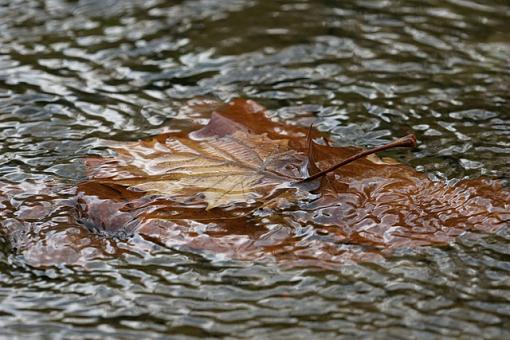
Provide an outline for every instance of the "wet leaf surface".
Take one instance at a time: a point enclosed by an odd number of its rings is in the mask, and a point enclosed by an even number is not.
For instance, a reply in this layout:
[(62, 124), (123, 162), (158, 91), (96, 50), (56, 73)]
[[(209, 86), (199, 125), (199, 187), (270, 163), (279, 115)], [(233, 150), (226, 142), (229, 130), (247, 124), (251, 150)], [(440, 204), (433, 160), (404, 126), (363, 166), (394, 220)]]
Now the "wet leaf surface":
[[(95, 257), (114, 256), (127, 252), (143, 253), (156, 245), (224, 256), (233, 259), (255, 261), (277, 260), (285, 265), (332, 267), (349, 260), (364, 261), (373, 260), (398, 248), (451, 244), (460, 235), (493, 233), (510, 222), (510, 194), (496, 181), (484, 179), (448, 183), (432, 180), (408, 166), (373, 154), (350, 163), (313, 180), (312, 176), (360, 152), (360, 148), (332, 146), (316, 131), (274, 122), (266, 118), (264, 108), (252, 101), (237, 100), (228, 104), (214, 106), (208, 125), (188, 132), (168, 133), (137, 142), (118, 143), (113, 148), (115, 155), (108, 158), (87, 158), (84, 162), (89, 179), (69, 190), (73, 196), (66, 200), (59, 198), (51, 203), (42, 201), (21, 208), (17, 214), (30, 232), (23, 253), (30, 264), (37, 265), (68, 263), (83, 263)], [(67, 209), (62, 215), (74, 224), (36, 226), (31, 221), (63, 207)]]

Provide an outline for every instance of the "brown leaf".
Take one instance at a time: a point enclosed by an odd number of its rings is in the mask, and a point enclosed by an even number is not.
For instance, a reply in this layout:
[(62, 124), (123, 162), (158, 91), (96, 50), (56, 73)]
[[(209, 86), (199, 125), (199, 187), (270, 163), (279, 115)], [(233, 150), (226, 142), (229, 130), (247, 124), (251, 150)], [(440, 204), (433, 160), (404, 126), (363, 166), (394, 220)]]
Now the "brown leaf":
[(118, 169), (132, 172), (136, 177), (121, 179), (112, 179), (105, 183), (109, 183), (126, 186), (130, 190), (165, 196), (175, 202), (176, 206), (184, 206), (192, 204), (196, 206), (204, 206), (206, 210), (218, 207), (230, 207), (234, 204), (248, 206), (262, 202), (279, 190), (287, 188), (297, 181), (307, 176), (306, 156), (289, 148), (288, 141), (284, 139), (276, 140), (269, 139), (266, 134), (257, 135), (238, 129), (229, 121), (221, 116), (215, 115), (205, 130), (229, 129), (233, 131), (222, 136), (211, 135), (209, 131), (199, 131), (191, 136), (201, 136), (201, 138), (169, 138), (162, 142), (154, 139), (116, 148), (119, 164)]
[[(128, 199), (129, 208), (118, 209), (139, 223), (135, 231), (151, 241), (170, 246), (179, 245), (227, 255), (234, 258), (261, 258), (269, 255), (300, 261), (334, 262), (342, 258), (363, 257), (395, 247), (446, 243), (468, 231), (495, 231), (509, 220), (510, 196), (497, 182), (477, 180), (450, 185), (430, 181), (426, 176), (393, 160), (370, 155), (321, 176), (321, 170), (331, 169), (363, 150), (353, 148), (340, 148), (314, 143), (312, 137), (320, 136), (316, 131), (275, 123), (267, 119), (258, 105), (250, 101), (239, 100), (216, 110), (207, 126), (186, 135), (166, 135), (116, 148), (119, 156), (110, 164), (109, 179), (94, 179), (86, 185), (118, 185), (126, 193), (137, 193), (137, 199)], [(85, 201), (94, 195), (94, 190), (81, 187)], [(307, 179), (322, 176), (321, 186), (317, 181), (306, 187)], [(308, 241), (295, 235), (303, 228), (307, 229)], [(103, 227), (115, 233), (119, 227), (111, 222)]]
[[(201, 105), (197, 111), (188, 110), (194, 118), (212, 115), (208, 125), (187, 132), (163, 134), (143, 141), (112, 146), (118, 155), (111, 158), (89, 158), (84, 161), (90, 178), (76, 187), (75, 214), (68, 214), (71, 224), (47, 224), (41, 233), (27, 233), (36, 237), (33, 242), (25, 242), (24, 255), (35, 264), (50, 264), (54, 261), (82, 263), (88, 258), (118, 255), (124, 251), (150, 251), (154, 245), (173, 247), (214, 256), (248, 260), (276, 260), (291, 265), (333, 267), (348, 260), (373, 260), (396, 248), (450, 243), (460, 235), (473, 236), (498, 230), (510, 223), (510, 194), (496, 181), (485, 179), (463, 181), (453, 184), (432, 181), (412, 168), (390, 159), (369, 155), (343, 166), (338, 165), (364, 151), (357, 148), (341, 148), (315, 143), (320, 134), (313, 130), (274, 122), (267, 118), (263, 108), (252, 101), (237, 100), (225, 105)], [(48, 208), (47, 204), (30, 213), (33, 203), (28, 202), (18, 215), (31, 217)], [(409, 137), (400, 144), (413, 144)]]

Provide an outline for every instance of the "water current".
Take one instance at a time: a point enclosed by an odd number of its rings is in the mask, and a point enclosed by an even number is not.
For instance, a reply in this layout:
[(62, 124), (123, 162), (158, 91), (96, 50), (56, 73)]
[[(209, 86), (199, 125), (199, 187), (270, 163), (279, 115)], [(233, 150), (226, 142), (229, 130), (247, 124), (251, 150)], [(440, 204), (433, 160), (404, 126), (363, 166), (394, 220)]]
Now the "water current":
[[(137, 0), (0, 0), (0, 217), (2, 229), (0, 240), (0, 338), (163, 338), (171, 335), (180, 337), (281, 338), (333, 338), (344, 337), (401, 338), (510, 338), (510, 234), (507, 228), (477, 239), (460, 237), (446, 246), (401, 249), (384, 259), (366, 263), (339, 263), (336, 268), (288, 267), (273, 262), (243, 261), (162, 246), (144, 255), (130, 254), (91, 261), (83, 266), (57, 265), (45, 268), (31, 267), (16, 250), (16, 240), (50, 222), (23, 210), (27, 201), (49, 202), (54, 188), (72, 186), (85, 178), (82, 159), (86, 155), (105, 155), (107, 141), (133, 141), (165, 131), (180, 131), (191, 123), (184, 104), (197, 96), (225, 102), (238, 97), (253, 99), (268, 108), (268, 114), (278, 121), (301, 125), (309, 124), (311, 113), (318, 129), (327, 133), (337, 145), (377, 146), (414, 131), (420, 143), (414, 151), (387, 153), (439, 182), (486, 177), (509, 183), (510, 171), (510, 3), (505, 0), (425, 0), (421, 1), (317, 0), (191, 0), (187, 1)], [(67, 211), (53, 212), (51, 223), (64, 223)], [(31, 220), (32, 230), (24, 230), (22, 220)], [(1, 193), (11, 187), (9, 196)]]

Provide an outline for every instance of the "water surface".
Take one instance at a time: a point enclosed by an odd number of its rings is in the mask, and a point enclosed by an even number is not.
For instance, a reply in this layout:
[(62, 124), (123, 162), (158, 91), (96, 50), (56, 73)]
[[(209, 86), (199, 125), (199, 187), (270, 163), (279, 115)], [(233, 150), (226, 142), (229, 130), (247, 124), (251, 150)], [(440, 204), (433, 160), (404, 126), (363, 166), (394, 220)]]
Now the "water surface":
[[(510, 235), (507, 230), (475, 240), (461, 237), (449, 246), (402, 250), (389, 258), (374, 263), (340, 264), (333, 271), (316, 268), (286, 268), (274, 263), (238, 261), (162, 247), (145, 256), (130, 254), (108, 260), (91, 261), (86, 267), (58, 266), (46, 269), (31, 268), (13, 249), (16, 241), (49, 221), (32, 220), (33, 230), (22, 229), (23, 209), (28, 201), (45, 202), (56, 191), (65, 196), (65, 188), (85, 178), (80, 157), (92, 154), (106, 155), (106, 141), (131, 141), (171, 129), (178, 131), (190, 124), (184, 105), (191, 98), (202, 97), (225, 101), (238, 97), (253, 98), (270, 109), (270, 115), (283, 122), (307, 124), (312, 113), (320, 130), (330, 133), (336, 144), (374, 146), (414, 131), (421, 143), (414, 152), (395, 152), (389, 154), (436, 179), (449, 181), (484, 176), (509, 182), (510, 173), (510, 5), (504, 0), (392, 1), (282, 1), (242, 0), (228, 1), (6, 0), (0, 2), (0, 171), (2, 186), (23, 188), (8, 198), (0, 196), (2, 227), (10, 233), (0, 241), (0, 323), (3, 336), (95, 337), (156, 338), (167, 335), (296, 338), (352, 336), (395, 337), (463, 337), (502, 338), (510, 336)], [(65, 224), (66, 210), (52, 212), (51, 222)]]

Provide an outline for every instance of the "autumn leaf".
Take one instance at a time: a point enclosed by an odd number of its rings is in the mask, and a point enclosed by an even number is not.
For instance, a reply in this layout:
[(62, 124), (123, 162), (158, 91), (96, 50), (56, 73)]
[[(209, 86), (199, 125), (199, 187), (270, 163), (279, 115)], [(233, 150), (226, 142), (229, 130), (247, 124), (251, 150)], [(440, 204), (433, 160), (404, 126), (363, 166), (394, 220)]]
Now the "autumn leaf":
[[(329, 142), (317, 144), (314, 139), (322, 140), (320, 134), (313, 130), (273, 122), (265, 117), (263, 108), (251, 101), (238, 100), (221, 107), (216, 107), (208, 124), (200, 129), (179, 135), (165, 134), (143, 141), (116, 147), (117, 157), (105, 161), (107, 165), (89, 182), (81, 185), (85, 210), (90, 204), (90, 197), (96, 197), (98, 186), (114, 186), (120, 197), (136, 194), (120, 211), (139, 223), (137, 232), (153, 241), (169, 245), (177, 243), (218, 252), (232, 252), (234, 243), (245, 245), (233, 257), (244, 258), (264, 248), (272, 253), (295, 247), (300, 243), (287, 234), (284, 244), (276, 241), (264, 242), (254, 234), (247, 233), (245, 227), (256, 226), (261, 230), (278, 225), (287, 230), (309, 226), (328, 234), (324, 247), (328, 248), (326, 258), (349, 254), (343, 247), (332, 248), (328, 246), (339, 242), (374, 247), (378, 249), (445, 243), (466, 231), (495, 231), (509, 220), (510, 195), (496, 182), (477, 180), (461, 182), (454, 186), (431, 181), (423, 174), (393, 160), (379, 157), (372, 153), (396, 146), (411, 146), (415, 144), (414, 136), (408, 136), (387, 145), (371, 150), (332, 147)], [(197, 225), (217, 231), (196, 234)], [(115, 231), (120, 227), (105, 223), (105, 230)], [(249, 246), (235, 237), (246, 234)], [(110, 197), (102, 195), (100, 199), (103, 205), (108, 203)], [(304, 257), (302, 250), (292, 256)], [(489, 212), (485, 208), (489, 201), (492, 207)], [(96, 215), (90, 209), (84, 215)]]
[[(130, 189), (155, 194), (171, 196), (176, 203), (186, 204), (191, 201), (195, 204), (205, 203), (207, 210), (218, 207), (227, 207), (233, 204), (249, 204), (266, 199), (277, 190), (289, 187), (292, 183), (308, 176), (306, 155), (290, 149), (287, 140), (273, 140), (264, 135), (255, 135), (245, 131), (238, 130), (220, 137), (215, 136), (198, 138), (169, 138), (162, 142), (155, 139), (127, 145), (114, 150), (118, 153), (119, 168), (130, 169), (138, 176), (132, 178), (108, 181), (113, 184), (124, 185)], [(226, 124), (225, 120), (215, 115), (207, 127), (221, 123)]]
[(213, 113), (209, 123), (203, 128), (183, 137), (168, 136), (164, 139), (156, 138), (128, 144), (115, 148), (117, 165), (116, 170), (121, 173), (131, 173), (132, 177), (96, 182), (100, 184), (123, 186), (129, 190), (150, 195), (159, 195), (171, 199), (175, 207), (204, 206), (206, 211), (219, 207), (232, 209), (233, 206), (260, 206), (288, 189), (301, 190), (307, 193), (319, 188), (321, 178), (338, 168), (355, 160), (392, 147), (401, 146), (414, 146), (415, 142), (414, 136), (409, 136), (373, 150), (366, 150), (345, 159), (322, 171), (313, 162), (313, 146), (311, 128), (308, 133), (306, 150), (294, 150), (289, 147), (289, 138), (270, 139), (266, 133), (258, 134), (218, 113)]
[[(41, 203), (39, 194), (15, 207), (9, 205), (12, 196), (27, 189), (16, 187), (0, 192), (0, 202), (8, 207), (3, 214), (18, 216), (1, 224), (30, 264), (83, 263), (92, 258), (118, 256), (125, 252), (149, 252), (157, 245), (223, 258), (247, 260), (274, 260), (291, 265), (334, 267), (346, 261), (379, 258), (397, 248), (448, 244), (459, 236), (470, 237), (495, 232), (510, 223), (510, 194), (498, 181), (487, 179), (464, 180), (453, 184), (434, 181), (404, 164), (373, 154), (391, 147), (414, 145), (414, 137), (408, 136), (372, 150), (349, 147), (335, 147), (314, 129), (280, 123), (268, 119), (263, 107), (250, 100), (238, 100), (225, 104), (196, 102), (189, 107), (189, 131), (164, 133), (138, 142), (111, 142), (113, 157), (89, 157), (83, 160), (89, 179), (66, 191), (65, 198), (51, 193), (51, 199)], [(55, 218), (41, 224), (33, 221), (42, 214), (55, 214)], [(10, 232), (14, 230), (24, 230), (23, 234)], [(199, 124), (210, 117), (206, 126)], [(69, 221), (61, 222), (64, 215)], [(309, 119), (301, 124), (309, 125)]]

